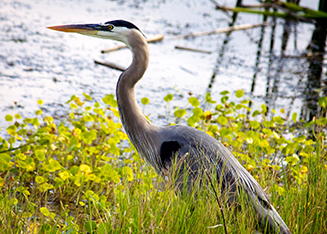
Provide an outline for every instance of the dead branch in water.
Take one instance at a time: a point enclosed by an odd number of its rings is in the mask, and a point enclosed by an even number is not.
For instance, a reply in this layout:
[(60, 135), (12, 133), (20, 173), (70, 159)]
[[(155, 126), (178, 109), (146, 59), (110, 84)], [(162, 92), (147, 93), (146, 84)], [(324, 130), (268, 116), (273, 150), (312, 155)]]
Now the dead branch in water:
[(204, 50), (198, 49), (187, 47), (179, 46), (175, 46), (175, 49), (184, 50), (189, 51), (202, 53), (211, 54), (211, 51)]
[[(164, 37), (164, 35), (160, 34), (158, 35), (157, 35), (148, 39), (147, 40), (148, 43), (153, 43), (162, 41)], [(124, 45), (115, 46), (105, 50), (102, 50), (101, 53), (106, 53), (122, 49), (122, 48), (126, 48), (128, 46), (124, 44)]]
[(229, 27), (216, 29), (211, 31), (206, 31), (202, 32), (192, 33), (184, 35), (174, 36), (173, 38), (179, 39), (182, 38), (194, 37), (203, 36), (209, 35), (222, 33), (234, 31), (240, 30), (244, 30), (262, 26), (268, 26), (272, 24), (268, 22), (263, 22), (265, 23), (253, 24), (246, 24)]
[(102, 62), (95, 60), (94, 59), (94, 63), (97, 64), (101, 65), (117, 70), (121, 71), (125, 71), (127, 69), (119, 65), (109, 62)]

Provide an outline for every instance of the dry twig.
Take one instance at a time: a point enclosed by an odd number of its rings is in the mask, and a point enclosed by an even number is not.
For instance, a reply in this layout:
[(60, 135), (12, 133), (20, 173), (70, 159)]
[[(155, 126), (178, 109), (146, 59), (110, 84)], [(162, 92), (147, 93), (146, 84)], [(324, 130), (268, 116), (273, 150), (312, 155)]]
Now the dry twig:
[(265, 23), (253, 24), (246, 24), (229, 27), (216, 29), (211, 31), (206, 31), (202, 32), (192, 33), (185, 35), (181, 35), (173, 37), (177, 39), (184, 38), (193, 37), (210, 35), (215, 34), (223, 33), (228, 32), (240, 30), (244, 30), (262, 26), (268, 26), (272, 24), (268, 22), (263, 22)]
[(119, 65), (109, 62), (102, 62), (95, 60), (94, 59), (94, 63), (97, 64), (101, 65), (114, 69), (121, 71), (125, 71), (127, 69)]
[(175, 46), (175, 49), (185, 50), (189, 51), (202, 53), (211, 54), (211, 51), (197, 49), (188, 47), (179, 46)]
[[(164, 37), (164, 35), (160, 34), (158, 35), (157, 35), (148, 39), (147, 40), (148, 43), (153, 43), (162, 41)], [(123, 45), (115, 46), (105, 50), (102, 50), (101, 53), (106, 53), (122, 49), (122, 48), (126, 48), (127, 47), (124, 43)]]

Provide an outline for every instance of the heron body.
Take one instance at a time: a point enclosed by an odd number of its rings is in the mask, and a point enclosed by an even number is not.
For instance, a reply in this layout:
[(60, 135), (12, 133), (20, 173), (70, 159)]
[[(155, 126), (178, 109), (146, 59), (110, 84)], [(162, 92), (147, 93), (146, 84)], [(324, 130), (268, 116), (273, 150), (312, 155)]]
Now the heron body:
[[(122, 20), (115, 20), (100, 24), (85, 24), (54, 26), (48, 28), (55, 30), (67, 32), (74, 32), (90, 36), (120, 41), (126, 44), (132, 52), (133, 58), (131, 65), (123, 72), (119, 78), (116, 89), (118, 107), (123, 125), (127, 134), (139, 153), (147, 162), (151, 164), (160, 175), (170, 175), (173, 160), (176, 160), (180, 167), (176, 169), (177, 177), (181, 178), (184, 173), (188, 173), (188, 179), (187, 183), (188, 189), (192, 189), (193, 181), (199, 178), (201, 171), (208, 169), (214, 171), (220, 186), (221, 193), (228, 193), (229, 198), (228, 201), (232, 203), (237, 199), (237, 195), (239, 191), (243, 191), (250, 205), (255, 209), (259, 221), (264, 225), (268, 222), (269, 229), (277, 233), (290, 233), (289, 229), (272, 205), (262, 188), (244, 167), (239, 162), (227, 148), (214, 138), (199, 130), (186, 126), (182, 126), (178, 125), (165, 127), (158, 127), (150, 123), (145, 117), (138, 106), (136, 101), (134, 89), (136, 84), (143, 76), (148, 66), (149, 60), (149, 55), (147, 43), (142, 32), (132, 23)], [(176, 179), (176, 186), (182, 191), (181, 179)]]

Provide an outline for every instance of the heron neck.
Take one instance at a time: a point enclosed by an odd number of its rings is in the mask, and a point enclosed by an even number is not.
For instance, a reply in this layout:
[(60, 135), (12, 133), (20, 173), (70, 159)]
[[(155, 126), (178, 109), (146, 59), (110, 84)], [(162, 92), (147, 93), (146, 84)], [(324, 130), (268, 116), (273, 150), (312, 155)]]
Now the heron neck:
[(133, 54), (133, 59), (131, 64), (127, 70), (122, 73), (117, 84), (116, 93), (121, 120), (127, 134), (139, 153), (149, 161), (153, 165), (155, 165), (154, 160), (155, 148), (157, 141), (155, 132), (157, 128), (148, 121), (141, 111), (136, 101), (134, 89), (135, 85), (143, 76), (147, 68), (149, 61), (149, 55), (147, 43), (143, 37), (136, 33), (132, 41), (129, 41), (129, 46)]

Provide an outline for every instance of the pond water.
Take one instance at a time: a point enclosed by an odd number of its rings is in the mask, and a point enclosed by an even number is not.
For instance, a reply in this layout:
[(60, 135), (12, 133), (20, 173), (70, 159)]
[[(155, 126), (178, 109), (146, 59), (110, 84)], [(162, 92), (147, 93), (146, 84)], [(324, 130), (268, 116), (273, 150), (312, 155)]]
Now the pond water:
[[(52, 25), (78, 23), (96, 23), (116, 19), (124, 19), (134, 23), (149, 37), (159, 34), (164, 34), (165, 38), (162, 42), (149, 45), (150, 53), (150, 63), (147, 72), (136, 88), (137, 101), (146, 96), (150, 99), (150, 104), (145, 108), (145, 112), (157, 124), (162, 124), (159, 116), (166, 110), (162, 100), (167, 93), (176, 94), (171, 106), (185, 106), (190, 92), (202, 100), (206, 92), (210, 91), (214, 99), (219, 100), (221, 91), (228, 90), (232, 92), (241, 89), (259, 105), (265, 103), (271, 108), (279, 109), (284, 107), (288, 116), (294, 111), (306, 114), (302, 106), (308, 106), (304, 100), (312, 90), (317, 90), (317, 85), (308, 91), (308, 70), (311, 64), (308, 59), (296, 57), (306, 52), (315, 28), (315, 24), (290, 22), (280, 19), (274, 20), (268, 17), (268, 22), (275, 22), (275, 26), (259, 27), (243, 31), (184, 39), (176, 39), (174, 36), (228, 27), (231, 21), (231, 15), (215, 9), (214, 4), (209, 0), (119, 0), (115, 1), (103, 0), (1, 0), (0, 5), (0, 123), (2, 134), (8, 125), (4, 119), (6, 114), (14, 113), (19, 113), (26, 117), (34, 117), (34, 111), (38, 109), (37, 100), (42, 98), (45, 113), (58, 115), (65, 113), (63, 104), (74, 94), (81, 97), (83, 92), (90, 94), (94, 99), (100, 101), (106, 94), (115, 92), (116, 82), (121, 72), (94, 64), (94, 60), (109, 61), (127, 67), (131, 61), (131, 53), (126, 49), (104, 54), (99, 51), (120, 43), (107, 40), (101, 40), (76, 34), (59, 33), (45, 28)], [(246, 24), (254, 24), (263, 22), (263, 16), (239, 13), (233, 25)], [(207, 54), (176, 50), (176, 45), (208, 50), (212, 54)], [(301, 1), (302, 6), (318, 9), (318, 0)], [(233, 8), (237, 1), (227, 0), (219, 3)], [(322, 80), (326, 80), (326, 66), (322, 65)], [(257, 3), (256, 1), (242, 1), (246, 4)]]

